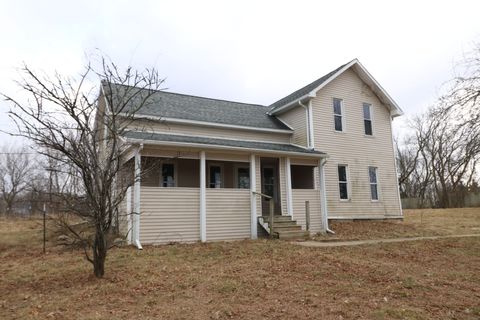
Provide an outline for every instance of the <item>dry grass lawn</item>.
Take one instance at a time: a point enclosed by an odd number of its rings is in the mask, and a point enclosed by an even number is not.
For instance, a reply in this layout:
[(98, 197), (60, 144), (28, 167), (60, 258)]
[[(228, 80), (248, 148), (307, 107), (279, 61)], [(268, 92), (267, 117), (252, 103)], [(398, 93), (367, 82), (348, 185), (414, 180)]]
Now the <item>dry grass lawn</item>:
[[(46, 255), (41, 254), (41, 226), (39, 222), (28, 220), (0, 220), (0, 319), (287, 319), (480, 319), (480, 237), (339, 248), (303, 248), (281, 241), (268, 240), (147, 247), (142, 252), (129, 247), (112, 250), (108, 256), (106, 279), (98, 280), (91, 275), (91, 268), (79, 252), (50, 246)], [(422, 232), (441, 233), (471, 233), (479, 227), (480, 209), (455, 209), (446, 211), (429, 211), (424, 214)], [(378, 223), (358, 227), (375, 237), (390, 234), (394, 229), (395, 235), (412, 235), (419, 230), (418, 212), (409, 211), (404, 222), (395, 224), (387, 231), (379, 230), (386, 226)], [(347, 232), (338, 224), (335, 229)], [(363, 231), (354, 237), (365, 236)]]

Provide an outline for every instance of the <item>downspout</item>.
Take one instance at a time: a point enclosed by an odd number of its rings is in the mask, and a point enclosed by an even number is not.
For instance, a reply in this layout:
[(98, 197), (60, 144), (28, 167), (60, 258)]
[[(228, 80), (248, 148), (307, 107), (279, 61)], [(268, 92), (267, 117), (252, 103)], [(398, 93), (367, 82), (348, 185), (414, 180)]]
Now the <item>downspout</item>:
[(298, 101), (298, 102), (300, 106), (304, 108), (306, 112), (307, 138), (307, 146), (309, 149), (313, 149), (313, 146), (311, 133), (310, 114), (310, 110), (309, 106), (306, 105), (301, 102), (301, 100)]
[(324, 167), (327, 161), (327, 159), (325, 158), (321, 158), (319, 162), (319, 176), (320, 180), (321, 198), (321, 206), (323, 214), (322, 219), (323, 217), (323, 224), (327, 233), (335, 234), (334, 230), (329, 229), (328, 222), (328, 212), (326, 200), (327, 199), (326, 194), (326, 189), (325, 178)]
[(140, 191), (141, 161), (140, 151), (143, 149), (144, 146), (142, 142), (139, 146), (135, 155), (135, 171), (134, 194), (134, 202), (135, 220), (134, 233), (135, 235), (134, 240), (134, 244), (139, 250), (143, 249), (141, 244), (139, 235), (140, 231)]

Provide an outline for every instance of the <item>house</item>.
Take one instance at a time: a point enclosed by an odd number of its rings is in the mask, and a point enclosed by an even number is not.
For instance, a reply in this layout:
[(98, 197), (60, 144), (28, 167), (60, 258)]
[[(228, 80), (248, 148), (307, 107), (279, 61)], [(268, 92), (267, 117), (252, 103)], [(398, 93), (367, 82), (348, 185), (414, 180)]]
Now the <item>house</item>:
[[(328, 231), (328, 219), (394, 219), (403, 217), (397, 183), (391, 121), (402, 114), (402, 110), (359, 61), (355, 59), (268, 106), (250, 104), (158, 91), (151, 97), (152, 103), (139, 111), (124, 138), (133, 145), (125, 159), (133, 162), (137, 176), (147, 167), (153, 168), (138, 180), (128, 194), (125, 206), (127, 213), (140, 211), (141, 215), (128, 215), (128, 224), (132, 231), (128, 239), (139, 247), (143, 244), (244, 239), (270, 232), (270, 213), (272, 208), (274, 215), (274, 234), (282, 238), (287, 238)], [(309, 210), (309, 225), (307, 230), (306, 205)]]

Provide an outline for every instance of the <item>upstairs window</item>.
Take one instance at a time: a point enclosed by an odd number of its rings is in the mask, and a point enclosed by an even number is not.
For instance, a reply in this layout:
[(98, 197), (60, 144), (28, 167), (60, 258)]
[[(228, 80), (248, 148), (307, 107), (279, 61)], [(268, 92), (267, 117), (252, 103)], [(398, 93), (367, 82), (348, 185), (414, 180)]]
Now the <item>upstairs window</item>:
[(371, 200), (373, 200), (375, 201), (379, 199), (378, 195), (377, 168), (375, 167), (369, 167), (369, 177), (371, 196)]
[(336, 131), (343, 131), (343, 102), (342, 100), (337, 98), (333, 98), (333, 102), (334, 120), (334, 126)]
[(175, 187), (175, 167), (173, 163), (163, 163), (162, 166), (162, 187)]
[(345, 165), (338, 165), (338, 175), (339, 191), (340, 199), (343, 200), (347, 200), (349, 199), (348, 192), (348, 181), (347, 166)]
[(371, 105), (367, 103), (364, 103), (363, 105), (363, 109), (364, 125), (365, 135), (373, 135), (372, 125), (371, 110)]

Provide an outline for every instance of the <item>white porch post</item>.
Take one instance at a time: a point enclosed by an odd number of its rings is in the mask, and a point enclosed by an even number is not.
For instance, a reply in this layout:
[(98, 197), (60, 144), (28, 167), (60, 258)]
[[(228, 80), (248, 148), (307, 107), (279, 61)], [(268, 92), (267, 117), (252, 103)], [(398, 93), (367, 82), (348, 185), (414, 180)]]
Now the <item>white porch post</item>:
[(127, 242), (129, 245), (133, 243), (134, 240), (133, 235), (133, 229), (132, 218), (133, 220), (132, 213), (132, 188), (128, 186), (126, 194), (126, 202), (127, 232)]
[(257, 207), (256, 203), (257, 197), (255, 193), (256, 191), (256, 158), (254, 154), (250, 154), (250, 189), (251, 205), (250, 203), (251, 209), (251, 239), (257, 239)]
[(322, 225), (322, 230), (325, 231), (325, 232), (329, 230), (328, 227), (328, 218), (327, 201), (326, 192), (325, 175), (324, 168), (326, 161), (327, 160), (323, 158), (321, 159), (320, 159), (318, 164), (319, 170), (319, 177), (320, 199), (321, 203)]
[(201, 151), (200, 154), (200, 238), (202, 242), (206, 242), (207, 238), (206, 233), (206, 158), (205, 151)]
[(140, 147), (135, 155), (134, 164), (135, 164), (134, 189), (134, 235), (133, 233), (134, 239), (134, 243), (138, 249), (142, 249), (140, 242), (140, 198), (141, 176), (141, 160)]
[(286, 185), (287, 208), (287, 212), (293, 219), (293, 213), (292, 194), (291, 174), (291, 164), (290, 159), (288, 156), (286, 159), (286, 171), (285, 169), (286, 175), (286, 181), (287, 187)]

